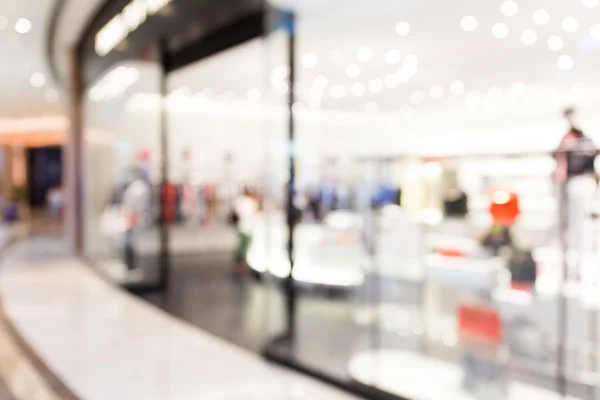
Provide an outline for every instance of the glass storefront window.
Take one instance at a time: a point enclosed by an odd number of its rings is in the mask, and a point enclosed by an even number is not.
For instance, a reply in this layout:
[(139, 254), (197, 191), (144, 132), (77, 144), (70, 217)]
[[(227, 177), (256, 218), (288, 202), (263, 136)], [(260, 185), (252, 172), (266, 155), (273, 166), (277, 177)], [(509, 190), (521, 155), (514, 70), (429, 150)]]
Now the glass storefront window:
[[(551, 399), (564, 395), (587, 400), (597, 384), (597, 225), (594, 133), (598, 124), (592, 37), (577, 30), (596, 26), (582, 4), (573, 5), (572, 18), (565, 14), (565, 2), (492, 5), (471, 0), (458, 4), (434, 0), (427, 2), (289, 2), (281, 0), (270, 3), (294, 13), (295, 25), (271, 9), (265, 16), (269, 29), (264, 36), (230, 48), (167, 75), (164, 103), (160, 95), (161, 69), (151, 62), (118, 64), (89, 90), (86, 105), (86, 178), (87, 254), (124, 280), (151, 280), (165, 249), (178, 298), (196, 302), (181, 317), (208, 314), (206, 329), (271, 357), (366, 392), (373, 388), (402, 398)], [(143, 208), (124, 206), (121, 182), (141, 181), (132, 195)], [(222, 293), (236, 293), (236, 304), (216, 310), (210, 307)], [(160, 104), (165, 106), (166, 148), (160, 147)], [(169, 243), (160, 242), (159, 226), (168, 230)], [(161, 156), (166, 158), (166, 176), (161, 176)], [(163, 197), (162, 211), (153, 199)]]
[[(296, 138), (297, 200), (303, 220), (294, 228), (295, 287), (297, 291), (294, 335), (287, 342), (275, 341), (271, 347), (277, 358), (339, 381), (378, 389), (405, 398), (553, 398), (562, 394), (588, 399), (592, 384), (580, 373), (596, 371), (596, 363), (583, 361), (596, 350), (595, 316), (586, 316), (585, 273), (590, 251), (571, 247), (582, 239), (571, 231), (584, 227), (572, 221), (575, 214), (594, 225), (593, 213), (583, 217), (572, 194), (578, 190), (591, 202), (593, 168), (588, 166), (582, 176), (566, 183), (556, 179), (563, 155), (553, 152), (572, 126), (592, 136), (596, 125), (589, 65), (582, 65), (590, 54), (581, 47), (590, 37), (563, 25), (593, 26), (584, 6), (579, 3), (571, 19), (560, 5), (506, 3), (502, 6), (471, 2), (458, 5), (437, 1), (414, 4), (384, 2), (376, 4), (352, 1), (315, 4), (282, 2), (296, 14)], [(574, 130), (577, 141), (586, 142), (593, 159), (595, 146)], [(576, 106), (575, 117), (565, 119), (563, 109)], [(431, 376), (440, 377), (441, 384), (428, 385)], [(556, 53), (556, 36), (560, 36), (561, 51)], [(550, 21), (538, 20), (547, 13)]]
[(131, 61), (114, 66), (89, 87), (85, 95), (84, 168), (85, 191), (84, 206), (86, 219), (85, 244), (85, 255), (95, 265), (119, 283), (127, 285), (156, 285), (159, 280), (159, 209), (160, 166), (161, 158), (160, 133), (160, 66), (154, 62)]

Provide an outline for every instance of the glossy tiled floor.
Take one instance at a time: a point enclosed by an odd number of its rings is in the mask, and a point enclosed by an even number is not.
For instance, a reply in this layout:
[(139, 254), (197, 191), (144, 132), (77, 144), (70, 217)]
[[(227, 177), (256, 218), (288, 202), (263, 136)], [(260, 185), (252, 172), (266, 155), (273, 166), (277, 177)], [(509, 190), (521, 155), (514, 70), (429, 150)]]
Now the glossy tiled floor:
[[(439, 360), (450, 366), (454, 375), (461, 375), (463, 368), (460, 347), (457, 342), (455, 320), (451, 317), (460, 303), (474, 294), (467, 290), (430, 286), (426, 296), (431, 313), (426, 317), (441, 328), (437, 337), (419, 332), (416, 325), (403, 328), (390, 316), (411, 315), (412, 319), (425, 320), (420, 313), (419, 287), (412, 282), (382, 281), (373, 282), (376, 294), (385, 312), (373, 324), (374, 307), (369, 306), (374, 291), (367, 288), (355, 289), (349, 292), (331, 293), (321, 290), (304, 291), (299, 295), (297, 327), (297, 340), (294, 347), (284, 345), (277, 348), (282, 355), (312, 369), (347, 382), (352, 382), (350, 367), (358, 354), (366, 354), (378, 346), (398, 352), (403, 350), (412, 355), (422, 355), (425, 360)], [(263, 350), (266, 343), (283, 330), (283, 302), (280, 291), (271, 286), (258, 283), (249, 277), (233, 279), (231, 254), (198, 254), (194, 256), (172, 257), (171, 288), (167, 297), (151, 296), (149, 300), (164, 307), (171, 313), (227, 340), (256, 352)], [(525, 387), (545, 393), (556, 393), (559, 383), (555, 373), (534, 368), (537, 364), (514, 358), (510, 380), (517, 387)], [(572, 398), (588, 399), (592, 388), (580, 382), (570, 381), (566, 390)], [(391, 376), (400, 373), (397, 368), (389, 368)], [(406, 395), (400, 388), (395, 387), (399, 394)]]
[(299, 399), (348, 400), (352, 397), (306, 377), (268, 363), (258, 356), (178, 320), (108, 284), (86, 266), (77, 261), (63, 257), (59, 242), (47, 240), (38, 240), (21, 244), (7, 258), (0, 273), (0, 284), (6, 312), (22, 336), (66, 385), (79, 397), (86, 400), (138, 400), (218, 400), (257, 399), (288, 400)]

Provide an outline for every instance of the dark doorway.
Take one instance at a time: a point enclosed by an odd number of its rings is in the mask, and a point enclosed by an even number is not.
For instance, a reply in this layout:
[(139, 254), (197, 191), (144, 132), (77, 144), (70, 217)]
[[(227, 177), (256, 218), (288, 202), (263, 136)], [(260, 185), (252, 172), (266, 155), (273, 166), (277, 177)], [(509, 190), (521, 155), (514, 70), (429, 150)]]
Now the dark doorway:
[(30, 148), (27, 151), (28, 183), (29, 188), (28, 195), (29, 205), (33, 208), (43, 207), (47, 205), (47, 194), (50, 189), (61, 186), (62, 182), (62, 148), (59, 146), (51, 146), (53, 147)]

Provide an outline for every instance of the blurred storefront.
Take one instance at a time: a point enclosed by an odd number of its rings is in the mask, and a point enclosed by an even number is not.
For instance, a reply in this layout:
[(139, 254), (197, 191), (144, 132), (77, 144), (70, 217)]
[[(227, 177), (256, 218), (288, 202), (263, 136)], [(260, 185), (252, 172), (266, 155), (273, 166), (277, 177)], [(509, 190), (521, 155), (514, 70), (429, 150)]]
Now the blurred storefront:
[[(238, 239), (250, 231), (246, 259), (255, 276), (263, 277), (258, 297), (267, 299), (251, 311), (265, 316), (256, 329), (266, 356), (373, 398), (554, 399), (561, 395), (579, 399), (596, 399), (598, 364), (598, 255), (596, 155), (600, 86), (593, 68), (600, 31), (589, 12), (596, 2), (463, 2), (340, 2), (135, 0), (108, 2), (90, 24), (77, 47), (75, 113), (80, 199), (82, 254), (117, 282), (136, 291), (168, 288), (171, 271), (201, 263), (208, 252), (234, 254)], [(255, 201), (256, 211), (242, 223), (232, 215), (243, 192)]]
[(4, 120), (0, 122), (1, 170), (2, 209), (6, 211), (7, 203), (16, 202), (25, 216), (30, 214), (30, 211), (46, 206), (49, 191), (60, 188), (62, 184), (62, 148), (65, 142), (66, 132), (68, 126), (64, 118), (40, 118), (20, 120)]

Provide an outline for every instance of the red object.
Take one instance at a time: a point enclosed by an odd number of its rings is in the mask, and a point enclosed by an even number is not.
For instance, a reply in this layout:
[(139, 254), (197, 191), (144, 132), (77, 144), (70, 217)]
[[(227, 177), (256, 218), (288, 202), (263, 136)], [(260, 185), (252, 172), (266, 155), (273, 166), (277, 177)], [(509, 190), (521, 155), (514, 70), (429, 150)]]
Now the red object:
[(513, 192), (505, 190), (496, 190), (491, 193), (491, 202), (489, 210), (495, 224), (505, 226), (509, 226), (513, 225), (520, 213), (519, 200), (517, 195)]
[(532, 286), (534, 286), (530, 283), (513, 282), (512, 284), (511, 282), (511, 287), (513, 290), (529, 292), (532, 290)]
[(464, 336), (482, 340), (488, 342), (496, 343), (501, 341), (503, 336), (503, 330), (499, 314), (496, 310), (479, 306), (461, 305), (458, 311), (458, 321), (459, 333)]
[(151, 153), (149, 150), (145, 149), (140, 152), (140, 159), (143, 161), (149, 161), (151, 157)]
[(174, 222), (176, 217), (176, 213), (177, 187), (172, 184), (166, 183), (163, 187), (164, 194), (165, 198), (164, 211), (164, 223), (170, 223)]
[(349, 245), (351, 242), (350, 238), (346, 235), (341, 235), (338, 239), (338, 244), (343, 245)]
[(461, 250), (442, 248), (437, 248), (435, 252), (440, 255), (448, 257), (455, 257), (460, 258), (465, 257), (465, 256), (464, 252), (460, 251)]
[(128, 214), (127, 217), (127, 223), (129, 227), (134, 228), (138, 226), (138, 216), (134, 214)]

